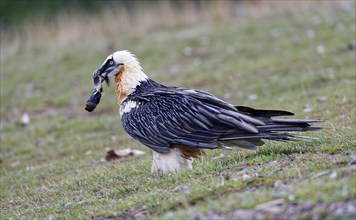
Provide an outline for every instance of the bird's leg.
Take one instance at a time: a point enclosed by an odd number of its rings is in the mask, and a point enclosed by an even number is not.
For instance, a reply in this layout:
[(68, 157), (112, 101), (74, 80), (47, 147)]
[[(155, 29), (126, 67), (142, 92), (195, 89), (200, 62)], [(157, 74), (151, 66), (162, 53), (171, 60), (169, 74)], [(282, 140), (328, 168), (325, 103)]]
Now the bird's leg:
[(190, 169), (192, 169), (193, 158), (186, 158), (182, 156), (182, 152), (177, 148), (172, 148), (169, 153), (164, 154), (155, 152), (153, 150), (153, 160), (151, 172), (154, 173), (166, 173), (171, 171), (180, 172)]

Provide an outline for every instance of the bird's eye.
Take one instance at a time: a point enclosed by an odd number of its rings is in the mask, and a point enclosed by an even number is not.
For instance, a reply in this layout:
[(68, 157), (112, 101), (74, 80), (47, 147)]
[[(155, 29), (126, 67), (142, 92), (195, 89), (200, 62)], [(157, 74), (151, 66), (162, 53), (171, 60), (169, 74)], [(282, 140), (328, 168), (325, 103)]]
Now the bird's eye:
[(108, 62), (110, 63), (109, 64), (110, 66), (114, 64), (114, 61), (112, 60)]

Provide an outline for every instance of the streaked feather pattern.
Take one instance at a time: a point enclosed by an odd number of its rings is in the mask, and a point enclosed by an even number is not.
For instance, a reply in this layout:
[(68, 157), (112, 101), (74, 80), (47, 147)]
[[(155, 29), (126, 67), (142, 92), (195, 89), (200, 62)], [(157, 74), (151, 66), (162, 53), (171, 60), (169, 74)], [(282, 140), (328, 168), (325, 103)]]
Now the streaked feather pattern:
[(234, 106), (205, 92), (179, 87), (169, 87), (163, 86), (149, 79), (136, 88), (136, 90), (121, 104), (125, 106), (125, 102), (140, 102), (140, 106), (122, 114), (122, 121), (124, 129), (133, 137), (156, 152), (163, 153), (168, 153), (171, 147), (182, 145), (187, 147), (213, 149), (223, 146), (237, 146), (249, 149), (254, 149), (264, 143), (261, 139), (277, 140), (282, 141), (299, 139), (299, 137), (286, 132), (316, 130), (320, 128), (310, 126), (310, 123), (320, 122), (316, 120), (301, 120), (273, 119), (270, 117), (279, 116), (293, 115), (293, 113), (275, 110), (260, 110), (239, 106)]

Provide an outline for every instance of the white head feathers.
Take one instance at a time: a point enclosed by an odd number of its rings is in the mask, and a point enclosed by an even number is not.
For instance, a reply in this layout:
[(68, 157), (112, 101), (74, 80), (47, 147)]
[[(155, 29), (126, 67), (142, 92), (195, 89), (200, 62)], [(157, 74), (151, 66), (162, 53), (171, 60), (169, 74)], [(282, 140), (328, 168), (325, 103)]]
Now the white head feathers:
[(118, 64), (118, 63), (122, 63), (126, 66), (131, 68), (135, 68), (141, 70), (139, 71), (143, 71), (141, 67), (140, 63), (136, 57), (135, 55), (130, 52), (126, 50), (121, 50), (123, 51), (118, 51), (114, 53), (108, 57), (109, 59), (112, 55), (113, 60)]
[(140, 85), (142, 81), (147, 81), (148, 77), (145, 73), (144, 73), (139, 61), (138, 60), (135, 56), (135, 55), (130, 52), (126, 50), (121, 50), (123, 51), (118, 51), (109, 56), (108, 59), (112, 58), (116, 64), (122, 63), (123, 64), (122, 71), (118, 72), (121, 73), (114, 77), (118, 78), (117, 82), (119, 82), (119, 83), (116, 87), (116, 91), (120, 94), (124, 94), (128, 95), (132, 93), (138, 85)]

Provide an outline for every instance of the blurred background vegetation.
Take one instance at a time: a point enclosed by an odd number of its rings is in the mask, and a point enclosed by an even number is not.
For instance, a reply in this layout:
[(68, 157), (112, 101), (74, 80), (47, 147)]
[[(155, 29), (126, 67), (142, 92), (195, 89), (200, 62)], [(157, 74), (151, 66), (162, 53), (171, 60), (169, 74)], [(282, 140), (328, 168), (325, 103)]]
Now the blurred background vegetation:
[[(163, 2), (159, 0), (141, 1), (119, 0), (107, 0), (103, 1), (99, 0), (55, 0), (51, 1), (47, 0), (2, 0), (0, 3), (0, 21), (2, 29), (11, 27), (11, 26), (25, 23), (29, 21), (34, 22), (38, 20), (52, 20), (60, 14), (64, 12), (69, 13), (80, 13), (91, 14), (91, 15), (100, 13), (103, 8), (122, 8), (125, 10), (134, 11), (136, 7), (140, 7), (143, 5), (157, 6)], [(168, 1), (175, 7), (181, 7), (186, 1)], [(203, 0), (192, 0), (191, 2), (196, 6), (203, 4)]]
[(0, 11), (1, 9), (0, 20), (3, 28), (7, 28), (13, 25), (21, 24), (29, 20), (33, 22), (39, 19), (53, 19), (60, 13), (64, 11), (70, 11), (75, 12), (79, 11), (87, 13), (95, 13), (96, 10), (101, 8), (103, 5), (110, 6), (116, 4), (121, 4), (126, 5), (129, 3), (126, 1), (106, 1), (90, 0), (86, 1), (80, 0), (56, 0), (52, 1), (44, 0), (36, 0), (32, 1), (28, 0), (2, 0), (0, 3)]

